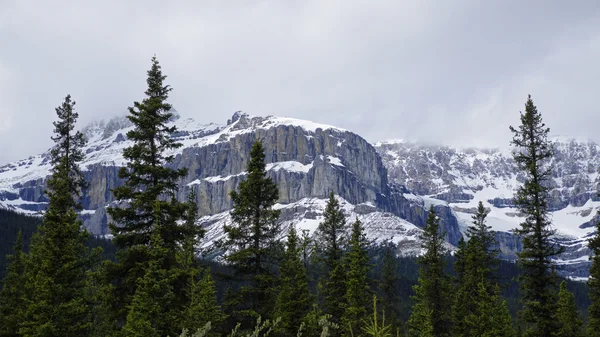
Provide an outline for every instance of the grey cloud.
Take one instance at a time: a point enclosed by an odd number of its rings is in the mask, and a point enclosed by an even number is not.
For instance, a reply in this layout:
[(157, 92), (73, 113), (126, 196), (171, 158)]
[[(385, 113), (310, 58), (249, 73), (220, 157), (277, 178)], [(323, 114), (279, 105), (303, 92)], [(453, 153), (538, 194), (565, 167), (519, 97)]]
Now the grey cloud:
[(46, 150), (50, 143), (55, 108), (69, 92), (77, 102), (81, 123), (126, 113), (127, 106), (142, 98), (149, 58), (156, 53), (174, 90), (170, 100), (181, 114), (206, 122), (225, 122), (232, 112), (241, 109), (256, 115), (274, 114), (312, 120), (351, 129), (372, 141), (401, 138), (463, 146), (506, 146), (510, 137), (508, 125), (518, 123), (518, 114), (530, 92), (553, 132), (573, 136), (590, 137), (600, 142), (595, 126), (600, 122), (597, 100), (600, 51), (600, 4), (596, 1), (578, 1), (577, 5), (559, 1), (373, 1), (366, 3), (362, 1), (105, 1), (101, 2), (0, 0), (0, 164)]

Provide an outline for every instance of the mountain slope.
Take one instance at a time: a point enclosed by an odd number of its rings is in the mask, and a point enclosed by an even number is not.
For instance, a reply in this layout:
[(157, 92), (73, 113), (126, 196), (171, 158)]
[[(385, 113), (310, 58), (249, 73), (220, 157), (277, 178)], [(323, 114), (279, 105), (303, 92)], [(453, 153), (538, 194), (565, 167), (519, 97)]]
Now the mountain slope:
[[(452, 209), (458, 219), (462, 230), (468, 225), (478, 202), (482, 201), (489, 210), (488, 223), (495, 230), (501, 232), (498, 237), (505, 246), (505, 257), (514, 258), (514, 252), (519, 244), (508, 231), (518, 226), (522, 219), (512, 204), (512, 198), (522, 179), (520, 173), (516, 171), (510, 150), (486, 149), (460, 149), (399, 141), (380, 142), (375, 145), (388, 169), (390, 180), (404, 186), (418, 194), (446, 202)], [(552, 179), (549, 183), (551, 199), (549, 204), (554, 225), (557, 230), (556, 242), (565, 246), (566, 252), (558, 258), (557, 262), (565, 272), (575, 277), (586, 277), (587, 273), (589, 252), (586, 247), (588, 237), (593, 234), (593, 223), (598, 220), (596, 213), (600, 203), (597, 193), (600, 180), (598, 172), (600, 165), (600, 146), (592, 141), (575, 140), (563, 137), (556, 137), (551, 139), (554, 149), (554, 157), (552, 161)]]
[[(243, 180), (252, 142), (258, 139), (263, 140), (269, 174), (279, 186), (280, 196), (279, 202), (287, 225), (292, 223), (314, 227), (322, 207), (331, 190), (344, 201), (349, 218), (357, 216), (363, 220), (373, 240), (391, 239), (396, 242), (407, 240), (407, 244), (401, 248), (413, 252), (419, 249), (415, 241), (426, 216), (426, 206), (421, 199), (405, 199), (402, 190), (388, 182), (387, 170), (373, 146), (356, 134), (339, 128), (295, 119), (270, 116), (257, 118), (237, 111), (225, 125), (210, 124), (202, 125), (190, 119), (174, 118), (171, 122), (179, 130), (173, 137), (184, 146), (173, 152), (175, 159), (171, 165), (176, 168), (188, 167), (189, 174), (181, 181), (178, 197), (184, 201), (191, 188), (196, 192), (201, 225), (209, 227), (209, 232), (218, 231), (232, 205), (229, 193)], [(131, 126), (126, 118), (118, 118), (105, 123), (95, 123), (82, 129), (89, 142), (85, 149), (86, 157), (81, 166), (90, 185), (83, 197), (83, 210), (81, 215), (87, 228), (93, 233), (99, 235), (108, 234), (106, 207), (115, 203), (111, 189), (123, 183), (118, 177), (118, 171), (125, 163), (121, 153), (124, 148), (131, 145), (125, 136)], [(44, 210), (47, 200), (43, 193), (45, 177), (51, 172), (46, 153), (0, 167), (0, 205), (23, 212), (32, 214)], [(436, 205), (450, 243), (456, 243), (460, 236), (456, 219), (445, 205)], [(207, 237), (205, 244), (211, 244), (213, 237)]]

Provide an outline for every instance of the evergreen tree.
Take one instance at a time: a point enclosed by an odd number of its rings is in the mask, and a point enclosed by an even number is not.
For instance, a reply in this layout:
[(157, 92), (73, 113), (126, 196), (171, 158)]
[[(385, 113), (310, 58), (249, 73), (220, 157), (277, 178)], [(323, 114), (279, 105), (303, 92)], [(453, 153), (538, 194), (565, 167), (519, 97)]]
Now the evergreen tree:
[(152, 233), (149, 248), (139, 246), (133, 249), (147, 250), (151, 259), (145, 263), (145, 272), (144, 276), (138, 279), (136, 291), (128, 308), (128, 313), (123, 330), (124, 336), (139, 337), (160, 337), (173, 335), (169, 328), (169, 322), (177, 322), (177, 313), (172, 309), (174, 305), (170, 305), (176, 298), (173, 287), (173, 274), (169, 272), (165, 265), (165, 258), (169, 251), (163, 246), (161, 237), (157, 230)]
[(566, 281), (562, 281), (560, 285), (558, 307), (558, 311), (556, 317), (559, 327), (558, 331), (555, 334), (556, 337), (579, 337), (583, 336), (583, 331), (582, 329), (583, 323), (579, 316), (574, 296), (566, 287)]
[(367, 307), (370, 301), (370, 290), (368, 282), (369, 260), (367, 249), (368, 244), (362, 224), (357, 218), (352, 226), (352, 230), (349, 242), (349, 250), (344, 259), (344, 267), (346, 271), (346, 278), (345, 285), (346, 291), (344, 299), (345, 306), (342, 318), (342, 328), (347, 331), (350, 336), (353, 332), (357, 334), (361, 332), (367, 315)]
[(449, 277), (445, 272), (445, 256), (448, 252), (444, 246), (444, 233), (440, 233), (440, 224), (433, 207), (431, 205), (426, 223), (420, 238), (425, 253), (419, 257), (419, 275), (418, 284), (414, 286), (415, 295), (413, 299), (415, 303), (409, 321), (409, 332), (411, 336), (427, 336), (431, 333), (437, 337), (451, 336), (452, 327), (451, 304), (452, 289)]
[(345, 272), (342, 263), (343, 251), (342, 247), (344, 242), (342, 235), (345, 224), (345, 218), (335, 197), (332, 190), (323, 215), (324, 219), (319, 225), (315, 234), (320, 256), (324, 265), (323, 276), (319, 281), (319, 285), (323, 298), (323, 309), (324, 313), (330, 315), (333, 323), (339, 323), (344, 311), (344, 306), (343, 299), (346, 293), (345, 278)]
[(390, 247), (386, 248), (382, 263), (381, 278), (379, 284), (379, 291), (381, 296), (382, 308), (385, 315), (385, 319), (394, 327), (400, 328), (401, 323), (400, 321), (398, 309), (398, 303), (400, 299), (397, 285), (398, 281), (396, 259)]
[(292, 336), (298, 331), (303, 319), (307, 314), (311, 308), (312, 300), (308, 285), (308, 278), (306, 273), (306, 269), (300, 257), (301, 249), (298, 236), (294, 227), (292, 226), (289, 231), (286, 246), (286, 250), (282, 261), (280, 265), (280, 291), (276, 303), (274, 317), (281, 318), (280, 328), (285, 335)]
[[(185, 240), (183, 248), (180, 254), (180, 267), (182, 276), (186, 280), (184, 284), (185, 290), (186, 305), (181, 318), (181, 326), (189, 331), (194, 332), (203, 327), (210, 321), (213, 332), (209, 334), (214, 336), (225, 318), (217, 301), (216, 290), (215, 284), (210, 273), (210, 269), (203, 270), (198, 264), (197, 259), (197, 251), (195, 247), (197, 241), (195, 237), (190, 237)], [(187, 223), (191, 226), (195, 223), (197, 215), (197, 207), (195, 201), (196, 195), (194, 191), (190, 191), (188, 198), (188, 204)]]
[(515, 337), (515, 332), (512, 323), (512, 318), (508, 309), (506, 301), (501, 299), (499, 287), (495, 285), (491, 294), (490, 292), (489, 285), (484, 279), (476, 285), (476, 292), (477, 300), (474, 304), (474, 306), (464, 319), (468, 328), (468, 334), (463, 334), (457, 333), (456, 336), (498, 337)]
[(24, 282), (25, 261), (26, 255), (23, 251), (23, 243), (22, 232), (19, 231), (13, 254), (8, 256), (8, 263), (6, 275), (3, 281), (3, 286), (0, 292), (0, 327), (0, 337), (10, 337), (15, 336), (20, 324), (24, 310), (24, 302), (25, 294), (23, 286)]
[[(482, 202), (479, 202), (477, 212), (473, 217), (472, 225), (467, 228), (468, 243), (461, 239), (458, 246), (459, 248), (456, 254), (455, 267), (457, 274), (457, 286), (453, 312), (454, 318), (454, 334), (461, 336), (479, 336), (483, 329), (478, 326), (479, 321), (471, 319), (471, 315), (475, 315), (480, 305), (487, 305), (490, 298), (493, 298), (495, 289), (495, 281), (494, 271), (497, 264), (497, 250), (492, 248), (496, 242), (485, 221), (487, 214)], [(480, 289), (480, 284), (488, 291), (483, 298)]]
[(588, 329), (587, 330), (588, 337), (600, 337), (600, 221), (596, 225), (596, 234), (589, 240), (588, 245), (593, 254), (590, 258), (592, 262), (589, 272), (590, 276), (588, 280), (589, 297), (591, 302), (589, 309)]
[[(169, 126), (168, 122), (173, 118), (172, 107), (167, 101), (171, 87), (164, 84), (165, 77), (157, 59), (153, 56), (151, 67), (147, 74), (147, 84), (146, 97), (140, 102), (134, 102), (127, 117), (133, 123), (133, 129), (127, 133), (127, 138), (134, 143), (123, 151), (123, 156), (127, 161), (127, 165), (119, 170), (119, 177), (124, 180), (124, 185), (113, 189), (114, 198), (121, 203), (116, 207), (110, 207), (106, 210), (113, 220), (108, 226), (114, 236), (114, 242), (118, 249), (117, 262), (105, 264), (104, 272), (107, 282), (113, 285), (111, 294), (105, 298), (112, 298), (110, 310), (113, 314), (110, 321), (118, 327), (123, 325), (130, 311), (134, 294), (138, 293), (141, 278), (163, 273), (149, 273), (145, 270), (153, 259), (149, 248), (152, 235), (156, 234), (165, 252), (162, 263), (154, 262), (157, 269), (165, 268), (167, 274), (178, 274), (177, 255), (186, 239), (198, 237), (199, 228), (188, 222), (181, 223), (186, 217), (189, 207), (187, 203), (177, 201), (178, 180), (186, 175), (187, 169), (174, 170), (167, 165), (173, 161), (172, 150), (183, 146), (170, 137), (177, 131), (176, 126)], [(163, 306), (170, 305), (175, 306), (171, 308), (162, 307), (162, 312), (182, 311), (184, 302), (179, 291), (174, 301), (158, 303)], [(167, 325), (158, 329), (174, 334), (178, 322), (165, 319), (161, 322)], [(173, 280), (175, 289), (181, 289), (182, 280), (171, 275), (166, 279)]]
[(548, 180), (551, 174), (548, 162), (552, 156), (552, 144), (546, 139), (549, 129), (545, 125), (539, 112), (529, 95), (525, 108), (525, 114), (521, 113), (521, 125), (517, 128), (509, 127), (514, 135), (511, 144), (515, 146), (516, 150), (513, 154), (517, 167), (524, 176), (523, 185), (518, 189), (514, 198), (515, 205), (519, 211), (525, 215), (525, 219), (515, 231), (523, 239), (523, 248), (519, 255), (519, 263), (522, 268), (522, 274), (520, 278), (523, 307), (521, 314), (523, 320), (526, 325), (525, 336), (550, 337), (553, 332), (558, 330), (557, 322), (555, 318), (557, 307), (557, 281), (552, 264), (551, 257), (558, 255), (562, 251), (549, 240), (555, 232), (551, 227), (551, 223), (548, 213)]
[(279, 197), (277, 186), (267, 175), (266, 169), (264, 148), (260, 141), (256, 141), (252, 147), (247, 168), (248, 175), (246, 180), (242, 181), (239, 186), (239, 192), (232, 190), (231, 195), (233, 203), (233, 209), (231, 213), (233, 224), (224, 226), (226, 238), (220, 245), (228, 250), (225, 258), (235, 269), (239, 278), (249, 280), (249, 284), (242, 287), (240, 291), (241, 301), (247, 307), (235, 315), (240, 315), (245, 324), (251, 325), (259, 315), (264, 319), (271, 316), (276, 294), (274, 286), (275, 280), (275, 266), (281, 250), (277, 237), (280, 233), (280, 226), (277, 221), (281, 211), (273, 209)]
[(188, 294), (190, 302), (184, 314), (183, 327), (193, 332), (205, 326), (209, 321), (215, 331), (209, 335), (214, 336), (218, 336), (217, 332), (219, 327), (226, 318), (219, 305), (217, 299), (215, 283), (212, 278), (209, 269), (206, 269), (203, 276), (197, 281), (195, 276), (190, 282), (194, 282), (189, 287)]
[(26, 311), (18, 333), (27, 336), (84, 336), (90, 331), (90, 309), (87, 303), (85, 290), (86, 286), (86, 271), (90, 266), (92, 255), (84, 245), (89, 235), (83, 228), (76, 212), (80, 208), (79, 199), (82, 190), (86, 185), (78, 165), (84, 156), (82, 151), (85, 141), (83, 134), (74, 130), (78, 115), (74, 110), (75, 103), (68, 94), (61, 106), (55, 109), (59, 120), (53, 123), (55, 127), (53, 140), (57, 143), (50, 152), (50, 161), (52, 165), (52, 174), (47, 182), (48, 208), (44, 214), (43, 221), (32, 241), (26, 271)]

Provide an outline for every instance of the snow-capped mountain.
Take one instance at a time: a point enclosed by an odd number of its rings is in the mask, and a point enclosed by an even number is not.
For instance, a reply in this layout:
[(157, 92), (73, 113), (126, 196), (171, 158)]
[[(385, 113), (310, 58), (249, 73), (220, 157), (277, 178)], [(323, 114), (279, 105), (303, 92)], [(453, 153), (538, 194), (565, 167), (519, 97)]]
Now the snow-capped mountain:
[[(184, 146), (174, 151), (173, 168), (188, 167), (188, 174), (181, 182), (178, 197), (184, 201), (191, 188), (196, 192), (200, 224), (208, 230), (202, 245), (209, 246), (223, 235), (222, 226), (230, 221), (229, 212), (232, 204), (229, 194), (243, 180), (251, 146), (257, 138), (264, 142), (268, 173), (279, 186), (280, 197), (278, 206), (282, 211), (283, 237), (289, 224), (313, 232), (320, 221), (329, 192), (333, 190), (340, 201), (349, 224), (357, 217), (365, 224), (367, 235), (374, 242), (391, 241), (398, 244), (398, 254), (414, 254), (420, 252), (419, 234), (427, 216), (427, 211), (432, 204), (440, 218), (449, 246), (456, 244), (468, 224), (479, 199), (491, 210), (487, 221), (496, 231), (503, 257), (511, 260), (520, 246), (520, 241), (509, 232), (522, 220), (510, 201), (522, 178), (515, 170), (510, 150), (460, 149), (396, 141), (378, 143), (373, 146), (357, 134), (339, 128), (296, 119), (271, 116), (259, 117), (237, 112), (224, 124), (201, 124), (192, 119), (173, 118), (171, 122), (179, 130), (173, 137)], [(568, 249), (557, 261), (563, 274), (586, 278), (589, 252), (585, 246), (587, 238), (592, 233), (600, 200), (597, 196), (600, 162), (598, 145), (592, 142), (556, 138), (554, 142), (552, 193), (551, 210), (558, 233), (556, 240)], [(82, 198), (84, 224), (95, 235), (108, 235), (106, 207), (115, 202), (110, 190), (123, 183), (118, 177), (118, 171), (125, 163), (121, 151), (132, 144), (125, 135), (132, 127), (127, 118), (116, 118), (106, 122), (93, 123), (82, 129), (88, 140), (85, 150), (86, 158), (81, 165), (90, 186)], [(0, 167), (0, 206), (36, 215), (45, 209), (47, 201), (43, 191), (46, 177), (51, 173), (47, 152)]]
[[(512, 237), (508, 233), (512, 228), (517, 228), (522, 220), (512, 203), (512, 197), (522, 181), (522, 175), (516, 171), (510, 150), (486, 149), (460, 149), (441, 146), (434, 146), (402, 141), (379, 142), (375, 145), (387, 168), (390, 181), (406, 186), (412, 192), (425, 197), (444, 201), (450, 206), (458, 219), (462, 230), (469, 224), (477, 203), (481, 200), (489, 210), (488, 223), (506, 239)], [(557, 231), (556, 240), (566, 247), (565, 253), (557, 259), (557, 263), (575, 277), (583, 277), (587, 275), (589, 251), (586, 247), (587, 239), (594, 231), (593, 224), (598, 221), (597, 212), (600, 201), (598, 194), (600, 159), (600, 146), (592, 141), (571, 139), (564, 137), (553, 137), (554, 156), (551, 162), (552, 170), (552, 179), (549, 183), (551, 197), (550, 206), (553, 224)]]
[[(278, 207), (282, 209), (282, 220), (284, 227), (293, 223), (301, 229), (313, 230), (320, 219), (325, 201), (331, 191), (338, 195), (350, 222), (356, 217), (364, 221), (368, 236), (375, 241), (389, 240), (400, 244), (400, 253), (407, 254), (420, 250), (417, 238), (426, 217), (423, 200), (403, 198), (402, 191), (388, 182), (387, 171), (373, 146), (356, 134), (339, 128), (290, 118), (273, 117), (254, 117), (237, 111), (224, 125), (198, 123), (191, 119), (174, 118), (171, 122), (179, 130), (173, 137), (184, 145), (173, 152), (175, 159), (171, 165), (176, 168), (188, 167), (188, 174), (181, 183), (178, 199), (185, 200), (190, 188), (196, 192), (201, 225), (207, 227), (208, 234), (203, 245), (209, 245), (222, 234), (222, 224), (228, 220), (228, 212), (232, 205), (229, 193), (243, 180), (251, 146), (256, 139), (262, 139), (265, 148), (268, 173), (279, 186), (280, 198)], [(126, 163), (121, 154), (123, 149), (131, 145), (125, 134), (132, 128), (127, 118), (117, 118), (105, 123), (95, 123), (82, 129), (89, 142), (84, 150), (86, 157), (81, 166), (90, 185), (82, 200), (84, 209), (81, 214), (87, 229), (98, 235), (108, 234), (106, 207), (115, 201), (110, 190), (123, 183), (118, 177), (118, 169)], [(47, 200), (43, 193), (45, 178), (51, 173), (47, 153), (0, 167), (0, 205), (28, 213), (37, 213), (45, 209)], [(449, 241), (455, 243), (459, 239), (458, 223), (447, 206), (437, 205), (443, 227), (447, 229)]]

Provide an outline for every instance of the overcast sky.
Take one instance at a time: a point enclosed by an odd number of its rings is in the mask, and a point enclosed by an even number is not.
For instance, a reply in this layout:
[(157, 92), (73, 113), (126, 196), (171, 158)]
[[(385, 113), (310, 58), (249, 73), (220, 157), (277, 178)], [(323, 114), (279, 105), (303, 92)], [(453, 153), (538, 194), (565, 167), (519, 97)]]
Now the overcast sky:
[(54, 110), (69, 92), (77, 102), (81, 126), (91, 121), (124, 114), (133, 101), (143, 99), (146, 71), (155, 52), (173, 89), (170, 101), (183, 117), (192, 117), (200, 121), (223, 123), (238, 109), (256, 115), (280, 115), (336, 125), (356, 132), (370, 141), (401, 138), (462, 146), (507, 146), (511, 137), (508, 126), (516, 123), (529, 93), (554, 134), (600, 140), (600, 1), (505, 0), (371, 1), (337, 0), (291, 1), (278, 0), (132, 1), (57, 1), (0, 0), (0, 164), (41, 152), (51, 146), (52, 121), (56, 118)]

